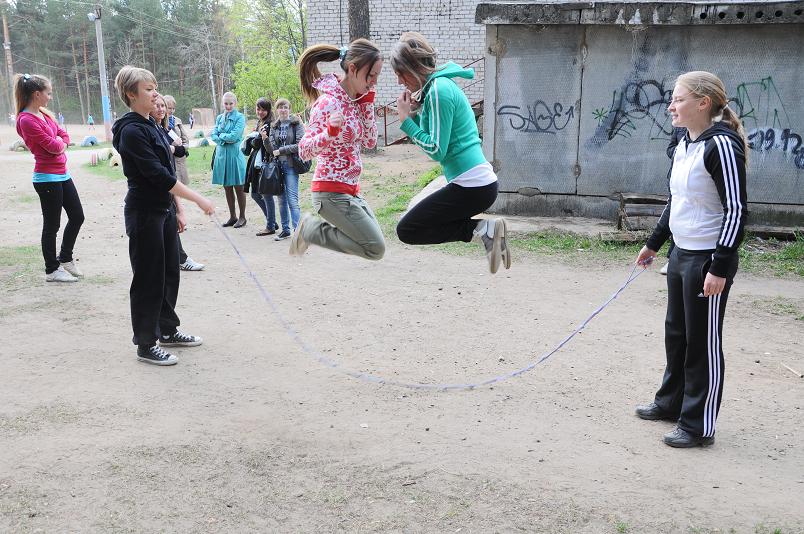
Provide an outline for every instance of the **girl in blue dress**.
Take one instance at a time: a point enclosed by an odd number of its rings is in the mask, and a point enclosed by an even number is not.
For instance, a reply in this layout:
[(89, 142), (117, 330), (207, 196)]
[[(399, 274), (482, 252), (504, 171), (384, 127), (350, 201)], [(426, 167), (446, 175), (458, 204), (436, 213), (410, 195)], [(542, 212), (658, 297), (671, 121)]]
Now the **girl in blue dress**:
[[(217, 145), (214, 153), (212, 183), (224, 186), (230, 218), (223, 226), (231, 226), (238, 228), (246, 225), (245, 211), (246, 199), (244, 188), (246, 172), (246, 162), (239, 148), (245, 128), (245, 118), (237, 109), (237, 98), (232, 92), (226, 92), (222, 98), (222, 104), (225, 111), (218, 116), (210, 137)], [(235, 218), (235, 194), (239, 210), (239, 218)]]

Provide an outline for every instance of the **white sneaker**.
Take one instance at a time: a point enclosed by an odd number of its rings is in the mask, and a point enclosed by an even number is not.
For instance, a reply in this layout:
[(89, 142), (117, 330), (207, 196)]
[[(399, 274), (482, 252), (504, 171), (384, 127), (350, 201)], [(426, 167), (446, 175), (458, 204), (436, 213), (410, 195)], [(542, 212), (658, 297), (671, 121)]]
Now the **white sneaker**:
[(205, 265), (196, 262), (188, 257), (184, 263), (180, 264), (180, 269), (186, 271), (200, 271), (204, 269)]
[(83, 274), (73, 260), (69, 262), (60, 264), (60, 267), (75, 277), (83, 277)]
[(669, 263), (668, 261), (659, 271), (659, 273), (663, 275), (667, 275), (668, 267)]
[(46, 275), (46, 282), (77, 282), (78, 278), (69, 273), (60, 266), (58, 269)]
[(305, 214), (301, 219), (290, 239), (289, 253), (290, 255), (299, 256), (303, 255), (309, 247), (309, 243), (305, 241), (302, 235), (302, 230), (304, 226), (312, 217), (310, 214)]

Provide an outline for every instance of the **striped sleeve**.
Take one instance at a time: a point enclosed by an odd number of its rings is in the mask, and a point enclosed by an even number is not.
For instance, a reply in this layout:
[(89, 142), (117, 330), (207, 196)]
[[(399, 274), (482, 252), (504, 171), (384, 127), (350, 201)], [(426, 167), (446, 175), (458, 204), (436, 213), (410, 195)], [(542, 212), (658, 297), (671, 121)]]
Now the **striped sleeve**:
[(454, 104), (449, 95), (449, 88), (444, 86), (442, 90), (442, 83), (441, 79), (435, 79), (428, 92), (424, 103), (427, 113), (422, 115), (418, 124), (409, 117), (401, 124), (401, 130), (433, 160), (441, 162), (446, 156), (450, 140), (454, 115)]
[(704, 155), (705, 167), (712, 177), (718, 192), (723, 209), (723, 217), (716, 249), (709, 272), (720, 277), (725, 277), (730, 267), (736, 259), (737, 250), (743, 239), (747, 210), (746, 175), (745, 153), (742, 142), (727, 135), (716, 135), (708, 140)]

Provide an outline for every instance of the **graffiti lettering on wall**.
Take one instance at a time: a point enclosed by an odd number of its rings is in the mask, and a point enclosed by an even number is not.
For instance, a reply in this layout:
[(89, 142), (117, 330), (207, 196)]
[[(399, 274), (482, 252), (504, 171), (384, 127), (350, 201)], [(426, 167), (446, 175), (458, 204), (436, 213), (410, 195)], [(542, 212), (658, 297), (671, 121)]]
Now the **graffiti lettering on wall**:
[[(649, 140), (669, 140), (673, 131), (671, 120), (666, 110), (672, 94), (672, 88), (659, 81), (650, 79), (629, 82), (624, 87), (613, 92), (611, 103), (608, 108), (603, 107), (594, 109), (592, 115), (598, 126), (591, 142), (599, 146), (619, 138), (630, 138), (638, 133)], [(757, 81), (740, 83), (736, 88), (736, 95), (729, 99), (729, 103), (749, 132), (749, 148), (762, 152), (780, 151), (790, 158), (798, 169), (804, 168), (804, 151), (801, 134), (796, 133), (783, 99), (772, 77), (768, 76)]]
[(638, 123), (644, 121), (649, 124), (648, 138), (652, 140), (657, 139), (669, 139), (674, 131), (666, 112), (672, 93), (672, 88), (665, 87), (665, 83), (655, 80), (632, 81), (622, 88), (613, 92), (611, 102), (608, 108), (599, 108), (594, 110), (593, 114), (598, 123), (598, 130), (604, 132), (607, 140), (610, 141), (618, 137), (629, 138), (637, 131)]
[(574, 116), (575, 112), (574, 105), (566, 109), (561, 103), (555, 103), (551, 106), (541, 100), (536, 100), (532, 105), (527, 105), (526, 110), (522, 110), (520, 106), (510, 105), (503, 105), (497, 110), (497, 115), (501, 117), (508, 117), (509, 124), (513, 129), (525, 133), (531, 133), (556, 134), (567, 127)]
[(770, 128), (756, 128), (748, 131), (748, 146), (753, 150), (764, 152), (774, 150), (783, 152), (788, 157), (792, 158), (795, 166), (800, 169), (804, 169), (804, 146), (802, 146), (802, 136), (794, 132), (789, 128), (782, 129)]

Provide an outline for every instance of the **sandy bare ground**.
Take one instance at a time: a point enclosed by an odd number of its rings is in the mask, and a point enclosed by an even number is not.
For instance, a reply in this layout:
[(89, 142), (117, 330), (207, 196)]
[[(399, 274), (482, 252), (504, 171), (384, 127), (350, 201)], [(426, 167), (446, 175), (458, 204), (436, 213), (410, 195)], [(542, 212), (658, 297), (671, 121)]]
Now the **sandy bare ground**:
[[(183, 273), (178, 310), (185, 330), (205, 337), (204, 347), (178, 350), (180, 365), (163, 369), (136, 362), (127, 306), (130, 275), (122, 216), (125, 183), (96, 177), (81, 170), (82, 153), (72, 152), (69, 160), (88, 216), (75, 251), (87, 279), (72, 285), (45, 284), (39, 256), (27, 272), (0, 260), (0, 531), (5, 532), (764, 532), (804, 532), (804, 382), (780, 366), (804, 369), (804, 323), (779, 309), (788, 304), (804, 310), (804, 281), (739, 276), (728, 307), (724, 347), (727, 355), (725, 394), (714, 447), (675, 451), (659, 441), (671, 424), (643, 422), (632, 415), (634, 404), (651, 399), (663, 369), (664, 279), (653, 271), (642, 276), (581, 335), (542, 367), (492, 388), (448, 393), (415, 391), (361, 382), (322, 366), (298, 346), (265, 303), (219, 231), (194, 208), (184, 243), (192, 257), (209, 265), (203, 273)], [(250, 203), (250, 223), (243, 231), (227, 230), (283, 314), (306, 343), (349, 368), (399, 380), (433, 383), (475, 381), (523, 367), (555, 344), (623, 282), (630, 267), (590, 261), (583, 264), (536, 256), (517, 257), (512, 270), (488, 276), (481, 255), (461, 256), (391, 243), (386, 258), (376, 264), (314, 248), (302, 259), (288, 257), (286, 244), (255, 237), (258, 209)], [(38, 244), (42, 216), (30, 180), (31, 156), (1, 151), (4, 189), (0, 202), (0, 251), (10, 257), (16, 247)], [(367, 159), (381, 173), (411, 178), (431, 164), (404, 146)]]

